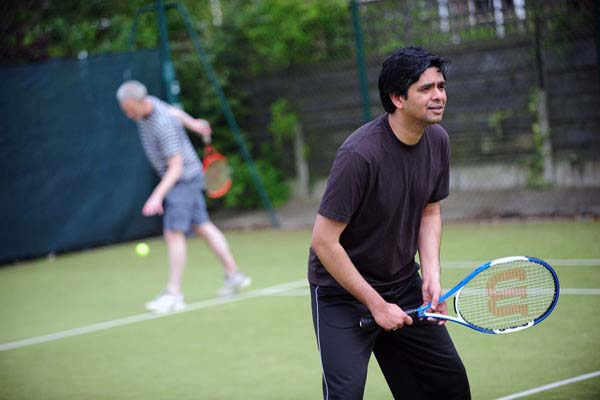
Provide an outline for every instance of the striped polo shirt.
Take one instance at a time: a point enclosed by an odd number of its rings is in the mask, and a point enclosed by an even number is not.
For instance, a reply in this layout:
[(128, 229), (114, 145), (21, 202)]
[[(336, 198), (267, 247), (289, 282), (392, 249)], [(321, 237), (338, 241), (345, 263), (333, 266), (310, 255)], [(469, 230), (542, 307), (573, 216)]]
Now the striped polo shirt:
[(181, 154), (183, 159), (183, 176), (179, 179), (187, 181), (203, 176), (201, 164), (197, 154), (190, 141), (179, 118), (171, 114), (168, 110), (168, 104), (153, 96), (147, 96), (147, 99), (151, 101), (153, 105), (153, 110), (151, 114), (137, 122), (138, 132), (146, 155), (149, 161), (158, 174), (162, 177), (166, 173), (168, 166), (168, 159), (177, 154)]

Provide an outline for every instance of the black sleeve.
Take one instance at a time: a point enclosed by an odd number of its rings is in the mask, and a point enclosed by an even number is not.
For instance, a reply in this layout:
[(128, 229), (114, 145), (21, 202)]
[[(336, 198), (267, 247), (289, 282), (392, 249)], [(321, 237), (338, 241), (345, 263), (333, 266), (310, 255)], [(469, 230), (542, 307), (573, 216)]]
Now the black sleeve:
[(327, 182), (327, 186), (318, 211), (320, 215), (339, 222), (348, 223), (359, 206), (362, 200), (368, 185), (369, 173), (369, 164), (359, 155), (352, 151), (340, 150), (336, 156)]

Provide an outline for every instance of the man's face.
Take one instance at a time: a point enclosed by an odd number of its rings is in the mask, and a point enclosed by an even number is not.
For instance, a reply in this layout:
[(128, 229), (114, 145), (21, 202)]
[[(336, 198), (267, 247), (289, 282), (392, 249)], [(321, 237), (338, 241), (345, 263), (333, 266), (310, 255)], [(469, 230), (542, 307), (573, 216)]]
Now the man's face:
[(418, 81), (414, 83), (409, 87), (406, 99), (401, 97), (396, 98), (402, 103), (403, 113), (407, 116), (429, 125), (441, 122), (445, 106), (447, 100), (445, 88), (445, 80), (440, 70), (435, 67), (430, 67), (422, 73)]
[(141, 120), (144, 116), (145, 111), (143, 101), (138, 101), (133, 98), (127, 98), (120, 103), (120, 106), (126, 116), (135, 121)]

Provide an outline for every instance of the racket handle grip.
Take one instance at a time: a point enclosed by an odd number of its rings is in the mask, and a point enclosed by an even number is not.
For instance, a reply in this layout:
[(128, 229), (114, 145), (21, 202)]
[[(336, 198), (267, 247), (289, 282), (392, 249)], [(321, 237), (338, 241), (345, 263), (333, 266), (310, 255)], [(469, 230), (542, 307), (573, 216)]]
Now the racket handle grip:
[(365, 329), (363, 328), (368, 328), (373, 326), (376, 325), (375, 321), (373, 317), (369, 316), (370, 317), (364, 317), (360, 319), (359, 323), (359, 327)]
[[(360, 319), (359, 323), (359, 327), (365, 329), (363, 328), (368, 328), (376, 325), (375, 319), (371, 316), (367, 316)], [(412, 309), (404, 310), (405, 313), (409, 316), (414, 319), (418, 316), (418, 309), (414, 308)]]

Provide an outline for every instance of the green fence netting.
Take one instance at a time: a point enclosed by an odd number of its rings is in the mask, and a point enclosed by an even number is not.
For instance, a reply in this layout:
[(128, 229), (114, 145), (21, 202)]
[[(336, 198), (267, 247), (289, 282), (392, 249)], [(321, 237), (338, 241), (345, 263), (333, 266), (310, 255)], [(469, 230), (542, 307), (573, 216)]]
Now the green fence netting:
[(82, 60), (58, 60), (22, 67), (0, 68), (0, 192), (2, 204), (0, 208), (0, 263), (134, 239), (159, 233), (162, 225), (159, 218), (145, 218), (140, 214), (143, 203), (157, 182), (157, 178), (144, 156), (134, 124), (123, 115), (115, 98), (115, 92), (122, 80), (124, 71), (131, 65), (133, 77), (145, 83), (151, 93), (160, 95), (161, 89), (158, 51), (139, 51), (132, 53), (94, 57)]

